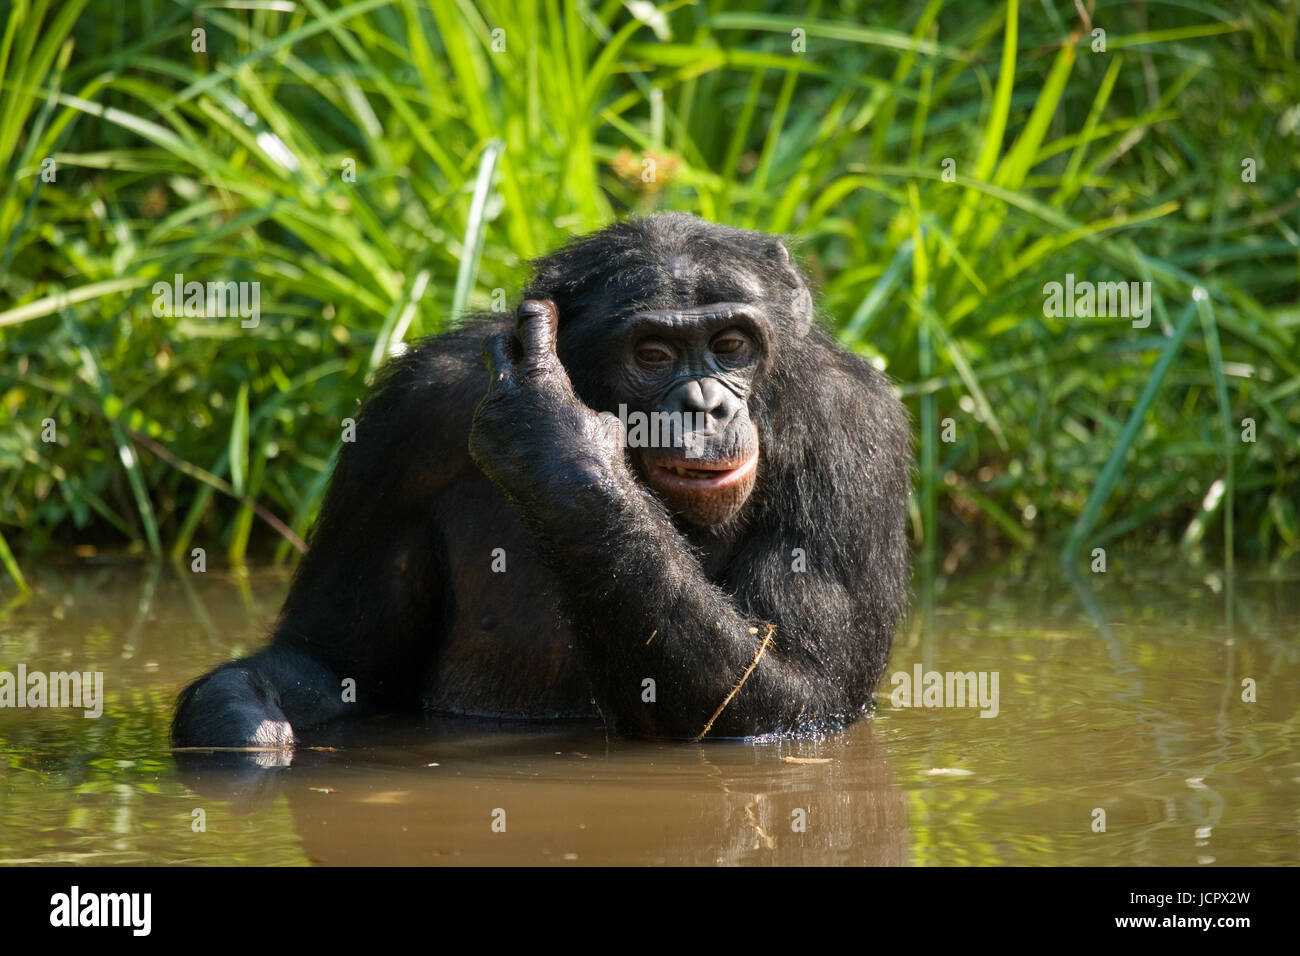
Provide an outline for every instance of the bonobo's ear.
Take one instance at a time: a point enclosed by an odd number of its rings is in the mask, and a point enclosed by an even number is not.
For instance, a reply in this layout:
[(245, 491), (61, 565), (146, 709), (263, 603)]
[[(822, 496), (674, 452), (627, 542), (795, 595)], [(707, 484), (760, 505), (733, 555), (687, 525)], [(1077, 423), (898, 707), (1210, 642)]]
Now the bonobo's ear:
[(780, 268), (784, 295), (788, 297), (787, 304), (790, 315), (794, 321), (794, 331), (798, 334), (803, 334), (810, 327), (813, 317), (813, 305), (811, 293), (801, 271), (794, 262), (784, 241), (776, 239), (770, 254)]

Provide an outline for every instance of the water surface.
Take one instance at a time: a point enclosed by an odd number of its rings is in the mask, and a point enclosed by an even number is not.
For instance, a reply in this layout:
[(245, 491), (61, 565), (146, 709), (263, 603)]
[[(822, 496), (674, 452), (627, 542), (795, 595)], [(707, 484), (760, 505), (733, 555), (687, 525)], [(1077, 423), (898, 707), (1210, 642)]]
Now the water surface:
[[(877, 864), (881, 865), (1062, 864), (1295, 865), (1300, 852), (1300, 573), (1239, 571), (1231, 586), (1216, 574), (1156, 559), (1070, 584), (1043, 558), (950, 583), (900, 631), (890, 669), (998, 673), (998, 716), (981, 719), (978, 708), (897, 708), (883, 684), (877, 713), (837, 737), (691, 745), (606, 739), (599, 726), (527, 728), (392, 720), (340, 727), (332, 750), (298, 751), (289, 767), (260, 766), (245, 755), (172, 755), (166, 731), (176, 691), (205, 668), (260, 645), (288, 584), (281, 570), (198, 574), (130, 562), (88, 563), (32, 573), (33, 594), (0, 609), (0, 670), (103, 671), (106, 702), (97, 720), (67, 709), (0, 709), (0, 863), (181, 864)], [(1254, 681), (1254, 702), (1242, 701), (1244, 679)]]

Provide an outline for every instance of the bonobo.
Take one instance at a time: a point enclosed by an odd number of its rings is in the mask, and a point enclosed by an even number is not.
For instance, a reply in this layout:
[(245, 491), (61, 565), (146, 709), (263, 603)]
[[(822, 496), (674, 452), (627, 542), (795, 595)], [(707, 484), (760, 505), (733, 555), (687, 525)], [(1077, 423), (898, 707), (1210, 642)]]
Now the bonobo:
[(678, 214), (660, 214), (611, 226), (540, 260), (514, 320), (489, 317), (422, 343), (390, 362), (358, 418), (355, 442), (344, 444), (316, 526), (266, 650), (217, 668), (181, 692), (172, 732), (177, 746), (290, 746), (307, 729), (344, 714), (414, 712), (499, 718), (600, 718), (617, 733), (687, 739), (828, 730), (842, 727), (869, 707), (906, 602), (909, 560), (904, 526), (911, 465), (911, 433), (906, 413), (883, 374), (839, 347), (815, 324), (809, 288), (779, 239)]

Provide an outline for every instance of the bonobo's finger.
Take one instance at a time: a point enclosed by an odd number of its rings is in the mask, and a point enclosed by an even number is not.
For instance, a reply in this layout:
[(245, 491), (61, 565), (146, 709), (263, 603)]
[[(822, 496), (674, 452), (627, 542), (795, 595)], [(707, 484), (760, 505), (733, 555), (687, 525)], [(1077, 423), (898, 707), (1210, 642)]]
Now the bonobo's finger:
[(489, 391), (495, 390), (499, 386), (505, 384), (508, 379), (513, 379), (517, 357), (511, 352), (518, 353), (518, 344), (510, 333), (498, 332), (486, 337), (482, 345), (481, 352), (485, 366), (489, 373)]
[(625, 429), (622, 420), (611, 412), (601, 412), (598, 416), (598, 424), (607, 440), (612, 447), (623, 448), (626, 444)]
[(523, 366), (530, 369), (546, 362), (555, 355), (556, 341), (558, 330), (558, 311), (551, 300), (526, 300), (518, 307), (516, 333), (523, 348)]

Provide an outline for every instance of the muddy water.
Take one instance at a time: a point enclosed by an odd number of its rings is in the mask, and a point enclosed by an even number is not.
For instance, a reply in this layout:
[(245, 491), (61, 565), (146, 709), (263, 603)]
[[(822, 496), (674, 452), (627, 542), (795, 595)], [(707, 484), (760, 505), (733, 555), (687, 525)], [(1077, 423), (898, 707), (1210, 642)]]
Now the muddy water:
[(699, 745), (607, 740), (597, 725), (535, 729), (388, 721), (339, 728), (332, 750), (299, 751), (287, 768), (268, 758), (170, 754), (165, 736), (174, 694), (189, 677), (260, 642), (288, 582), (279, 571), (197, 575), (135, 564), (87, 565), (33, 573), (34, 594), (0, 609), (0, 671), (101, 671), (105, 701), (98, 719), (70, 709), (0, 709), (0, 863), (189, 864), (816, 864), (1297, 864), (1300, 851), (1300, 573), (1239, 572), (1235, 582), (1159, 560), (1070, 584), (1043, 559), (950, 583), (911, 619), (897, 642), (890, 674), (923, 675), (931, 671), (998, 675), (996, 708), (894, 706), (887, 682), (875, 716), (835, 738)]

